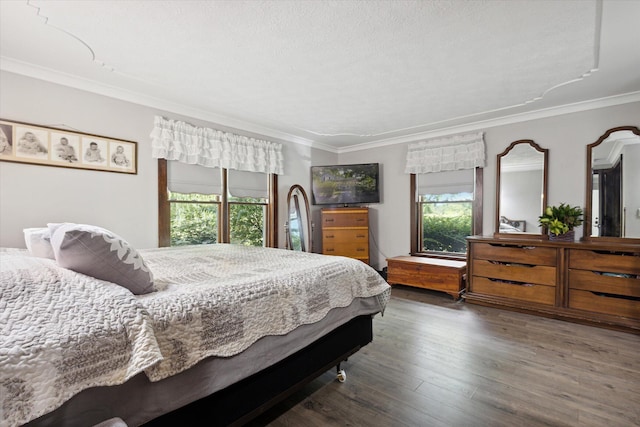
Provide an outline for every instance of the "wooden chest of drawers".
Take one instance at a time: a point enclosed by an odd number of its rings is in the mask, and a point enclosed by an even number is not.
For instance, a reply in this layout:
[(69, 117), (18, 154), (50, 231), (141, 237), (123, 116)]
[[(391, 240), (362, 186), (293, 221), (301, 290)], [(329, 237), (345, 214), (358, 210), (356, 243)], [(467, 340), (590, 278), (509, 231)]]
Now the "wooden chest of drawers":
[(640, 252), (631, 252), (619, 251), (611, 252), (592, 250), (569, 249), (569, 285), (568, 304), (569, 308), (623, 317), (640, 321)]
[(358, 259), (368, 264), (369, 262), (369, 216), (368, 208), (326, 208), (321, 210), (322, 242), (322, 254), (345, 256)]
[(387, 259), (388, 270), (387, 273), (387, 282), (390, 284), (399, 284), (445, 292), (452, 296), (454, 299), (458, 299), (464, 288), (464, 278), (466, 271), (466, 262), (462, 261), (439, 259), (423, 257), (400, 256)]
[(467, 288), (464, 297), (468, 302), (532, 312), (553, 317), (622, 329), (640, 334), (640, 245), (632, 243), (625, 244), (601, 242), (563, 242), (516, 238), (498, 238), (474, 236), (468, 238), (469, 243)]
[(472, 246), (473, 255), (471, 259), (473, 279), (470, 285), (470, 291), (479, 294), (518, 300), (535, 304), (554, 305), (556, 300), (556, 289), (558, 273), (557, 266), (557, 252), (555, 248), (516, 244), (477, 243)]

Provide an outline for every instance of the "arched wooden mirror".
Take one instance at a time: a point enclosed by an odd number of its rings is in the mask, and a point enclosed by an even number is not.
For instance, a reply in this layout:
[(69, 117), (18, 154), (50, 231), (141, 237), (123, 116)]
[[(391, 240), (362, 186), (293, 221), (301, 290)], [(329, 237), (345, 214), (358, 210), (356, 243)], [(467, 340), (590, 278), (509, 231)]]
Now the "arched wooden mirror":
[(610, 129), (595, 142), (587, 145), (587, 168), (586, 203), (584, 214), (584, 240), (598, 239), (603, 240), (640, 242), (640, 166), (640, 130), (634, 126), (624, 126)]
[(497, 156), (496, 211), (495, 234), (500, 236), (516, 234), (520, 237), (538, 237), (547, 236), (538, 224), (538, 217), (543, 214), (547, 198), (547, 181), (548, 149), (544, 149), (531, 140), (519, 140), (513, 142), (506, 150)]
[(290, 189), (287, 198), (288, 220), (285, 226), (287, 249), (309, 252), (312, 252), (312, 226), (309, 202), (305, 191), (302, 186), (295, 184)]

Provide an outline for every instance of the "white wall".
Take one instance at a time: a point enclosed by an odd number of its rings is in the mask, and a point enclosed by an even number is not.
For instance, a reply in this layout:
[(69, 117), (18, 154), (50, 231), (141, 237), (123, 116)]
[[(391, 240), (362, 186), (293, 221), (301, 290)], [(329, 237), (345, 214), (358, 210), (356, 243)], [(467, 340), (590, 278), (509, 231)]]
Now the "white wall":
[[(594, 142), (608, 129), (619, 126), (640, 126), (640, 102), (626, 104), (482, 129), (485, 133), (487, 164), (483, 171), (484, 185), (483, 234), (492, 235), (495, 227), (495, 198), (496, 158), (511, 142), (522, 139), (532, 139), (543, 148), (549, 148), (548, 204), (555, 205), (563, 202), (584, 207), (586, 184), (586, 145)], [(409, 201), (409, 176), (403, 173), (408, 142), (384, 147), (340, 154), (339, 159), (342, 164), (376, 162), (381, 163), (384, 173), (381, 179), (383, 198), (381, 204), (370, 206), (374, 215), (371, 231), (380, 248), (379, 254), (372, 247), (372, 264), (379, 269), (386, 265), (385, 258), (408, 254), (410, 250)], [(582, 226), (576, 229), (577, 236), (582, 236)]]
[(316, 165), (327, 165), (334, 164), (338, 162), (337, 154), (326, 151), (308, 147), (297, 144), (287, 144), (282, 152), (286, 162), (284, 175), (278, 177), (278, 189), (279, 203), (278, 207), (279, 225), (278, 235), (279, 247), (284, 248), (286, 240), (284, 226), (287, 220), (287, 195), (291, 186), (295, 184), (301, 185), (304, 189), (308, 197), (311, 211), (311, 215), (314, 228), (312, 243), (313, 252), (321, 252), (320, 206), (316, 206), (312, 205), (311, 182), (310, 167)]
[[(261, 138), (265, 137), (183, 116), (5, 72), (0, 72), (0, 118), (48, 126), (59, 127), (138, 142), (138, 175), (130, 175), (0, 162), (0, 246), (23, 247), (22, 228), (44, 226), (47, 222), (68, 221), (92, 223), (110, 229), (126, 238), (133, 246), (141, 248), (157, 246), (157, 162), (151, 158), (149, 134), (153, 126), (153, 117), (157, 114), (192, 123)], [(487, 165), (484, 170), (483, 234), (492, 234), (494, 230), (496, 156), (515, 140), (532, 139), (543, 148), (549, 148), (549, 204), (563, 203), (584, 206), (586, 145), (595, 141), (609, 128), (625, 125), (640, 126), (640, 102), (483, 129), (487, 148)], [(285, 158), (285, 175), (279, 177), (279, 246), (284, 247), (284, 223), (286, 219), (286, 196), (290, 185), (301, 184), (310, 196), (310, 165), (316, 165), (378, 162), (381, 166), (381, 204), (371, 204), (371, 259), (374, 267), (381, 268), (386, 265), (386, 258), (409, 253), (410, 248), (409, 201), (409, 176), (404, 171), (407, 143), (345, 153), (338, 155), (298, 144), (283, 142)], [(319, 207), (313, 207), (316, 229), (314, 234), (316, 251), (320, 248)]]
[[(313, 159), (334, 163), (338, 160), (335, 154), (242, 131), (199, 120), (50, 83), (11, 73), (0, 72), (0, 117), (5, 119), (134, 141), (138, 142), (138, 175), (132, 175), (4, 162), (0, 162), (0, 247), (24, 247), (22, 228), (46, 226), (47, 222), (74, 222), (95, 224), (111, 230), (127, 239), (134, 247), (143, 248), (156, 247), (158, 242), (157, 161), (151, 158), (150, 133), (153, 127), (154, 116), (159, 114), (172, 119), (183, 120), (198, 126), (204, 126), (284, 143), (285, 175), (279, 177), (279, 225), (286, 221), (286, 195), (291, 184), (300, 183), (308, 190), (310, 181), (309, 168)], [(284, 228), (279, 227), (279, 246), (284, 247)]]

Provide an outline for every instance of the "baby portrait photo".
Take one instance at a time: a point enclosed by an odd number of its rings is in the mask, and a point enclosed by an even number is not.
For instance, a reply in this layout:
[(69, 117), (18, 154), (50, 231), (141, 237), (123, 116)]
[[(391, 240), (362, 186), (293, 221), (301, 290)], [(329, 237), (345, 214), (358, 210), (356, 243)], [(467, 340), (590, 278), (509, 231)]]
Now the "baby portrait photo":
[(17, 139), (16, 144), (16, 156), (21, 157), (25, 157), (36, 158), (45, 160), (49, 158), (49, 149), (48, 132), (41, 129), (24, 127), (16, 127), (16, 134)]
[(80, 140), (78, 136), (73, 134), (65, 133), (51, 132), (52, 153), (51, 160), (59, 162), (71, 163), (75, 163), (79, 161), (80, 145)]
[(86, 164), (106, 164), (106, 160), (108, 153), (108, 146), (106, 141), (95, 138), (83, 137), (82, 140), (82, 148), (83, 152), (82, 157), (82, 162)]

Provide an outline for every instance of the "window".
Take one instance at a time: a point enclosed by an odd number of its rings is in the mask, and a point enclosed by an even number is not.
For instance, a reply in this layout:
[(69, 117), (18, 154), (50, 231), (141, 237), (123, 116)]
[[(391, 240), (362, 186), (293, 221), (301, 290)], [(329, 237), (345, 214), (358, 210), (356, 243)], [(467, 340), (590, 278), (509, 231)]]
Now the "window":
[(192, 194), (177, 193), (169, 191), (170, 217), (170, 246), (176, 246), (196, 244), (204, 244), (217, 243), (219, 238), (218, 226), (220, 222), (219, 218), (220, 208), (220, 199), (218, 195)]
[(278, 200), (275, 193), (276, 175), (206, 167), (159, 159), (159, 246), (172, 246), (226, 242), (257, 246), (274, 246), (277, 241), (275, 222), (277, 212), (269, 200)]
[(412, 184), (414, 199), (412, 203), (415, 207), (415, 219), (412, 233), (415, 237), (412, 241), (412, 252), (455, 258), (460, 258), (466, 256), (467, 236), (481, 233), (481, 216), (482, 212), (481, 197), (481, 184), (482, 168), (471, 169), (412, 175)]
[(257, 246), (265, 246), (267, 225), (268, 189), (268, 183), (267, 174), (262, 173), (233, 170), (228, 170), (228, 207), (229, 229), (229, 239), (230, 243)]

